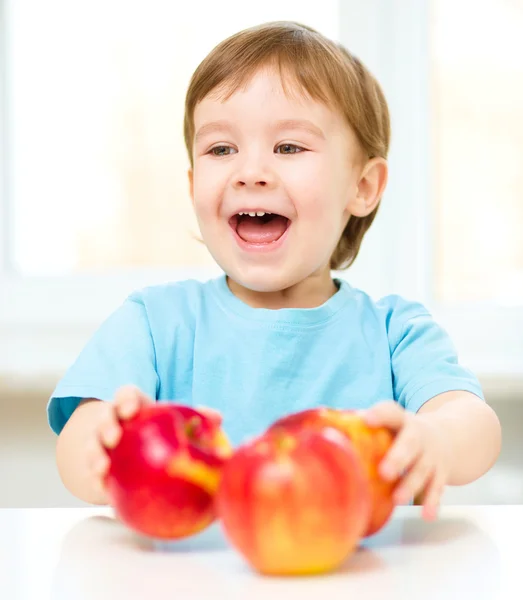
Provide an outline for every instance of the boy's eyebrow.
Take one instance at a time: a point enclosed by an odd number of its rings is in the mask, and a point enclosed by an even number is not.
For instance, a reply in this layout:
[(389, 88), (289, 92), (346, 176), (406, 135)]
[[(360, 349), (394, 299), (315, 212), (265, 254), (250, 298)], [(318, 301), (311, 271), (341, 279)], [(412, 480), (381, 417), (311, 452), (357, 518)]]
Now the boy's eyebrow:
[(277, 122), (276, 127), (277, 129), (282, 130), (300, 129), (308, 132), (322, 139), (326, 139), (324, 132), (310, 121), (305, 119), (285, 119)]
[(201, 126), (195, 135), (195, 142), (209, 134), (216, 132), (219, 132), (232, 129), (232, 125), (228, 121), (224, 120), (219, 120), (217, 121), (209, 122)]
[[(283, 130), (300, 129), (322, 139), (326, 139), (325, 135), (321, 129), (308, 120), (304, 119), (284, 119), (276, 122), (275, 127), (276, 130)], [(226, 120), (219, 120), (217, 121), (209, 122), (201, 126), (195, 135), (195, 142), (212, 133), (230, 130), (233, 128), (231, 123)]]

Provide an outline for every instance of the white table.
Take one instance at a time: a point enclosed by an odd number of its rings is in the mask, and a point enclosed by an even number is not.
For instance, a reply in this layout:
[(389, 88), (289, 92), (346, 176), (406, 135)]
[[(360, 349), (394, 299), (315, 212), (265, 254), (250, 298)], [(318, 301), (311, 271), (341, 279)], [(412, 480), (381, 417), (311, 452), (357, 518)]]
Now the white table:
[(397, 507), (394, 517), (380, 533), (365, 542), (340, 571), (329, 575), (300, 578), (270, 578), (256, 575), (237, 553), (230, 548), (216, 524), (201, 534), (177, 543), (157, 545), (137, 537), (112, 517), (112, 509), (0, 509), (0, 599), (5, 600), (201, 600), (267, 600), (271, 597), (284, 600), (423, 599), (446, 600), (523, 599), (523, 506), (445, 506), (436, 522), (427, 524), (420, 518), (420, 507)]

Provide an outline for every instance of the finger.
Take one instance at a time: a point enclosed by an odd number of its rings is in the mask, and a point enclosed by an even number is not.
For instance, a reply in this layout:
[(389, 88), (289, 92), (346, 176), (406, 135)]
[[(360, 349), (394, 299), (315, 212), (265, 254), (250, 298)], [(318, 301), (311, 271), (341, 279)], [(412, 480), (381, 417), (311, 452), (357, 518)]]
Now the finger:
[(430, 482), (424, 495), (424, 500), (422, 512), (423, 518), (427, 520), (434, 520), (437, 516), (445, 486), (443, 481), (440, 476), (435, 475)]
[(100, 445), (97, 439), (94, 436), (87, 444), (85, 450), (86, 462), (89, 469), (91, 469), (93, 464), (99, 455), (100, 451)]
[(114, 419), (109, 419), (101, 424), (99, 428), (99, 437), (101, 444), (105, 447), (109, 449), (115, 448), (118, 444), (121, 438), (122, 432), (122, 428), (115, 417)]
[(121, 426), (117, 417), (115, 408), (112, 403), (106, 402), (103, 407), (104, 411), (100, 421), (96, 426), (96, 440), (100, 446), (108, 448), (114, 448), (120, 440), (121, 434)]
[(382, 402), (363, 412), (363, 418), (368, 425), (375, 426), (386, 426), (394, 430), (398, 430), (404, 425), (407, 415), (406, 411), (395, 402), (393, 401), (385, 401), (387, 402)]
[(99, 443), (93, 441), (89, 446), (87, 450), (87, 462), (89, 470), (96, 476), (103, 475), (109, 469), (109, 458)]
[(128, 419), (136, 414), (143, 403), (151, 402), (152, 400), (137, 387), (133, 385), (126, 385), (121, 387), (116, 391), (114, 399), (114, 405), (116, 409), (117, 416), (122, 419)]
[(412, 427), (406, 426), (398, 435), (391, 448), (381, 463), (379, 469), (382, 476), (386, 479), (391, 480), (401, 475), (405, 471), (412, 466), (419, 456), (421, 452), (421, 442), (416, 429)]
[(210, 419), (218, 424), (221, 424), (223, 420), (222, 414), (218, 411), (214, 409), (206, 406), (199, 405), (195, 407), (196, 410), (206, 416)]
[(106, 475), (99, 476), (95, 475), (93, 479), (92, 484), (94, 490), (99, 497), (100, 502), (105, 504), (109, 504), (109, 499), (107, 491), (106, 479)]
[(435, 468), (427, 461), (422, 458), (413, 465), (413, 466), (397, 487), (394, 493), (394, 500), (398, 503), (406, 503), (421, 490), (423, 490), (432, 477)]
[(108, 456), (102, 453), (94, 462), (92, 466), (92, 473), (97, 477), (104, 477), (109, 470), (110, 465), (110, 461)]

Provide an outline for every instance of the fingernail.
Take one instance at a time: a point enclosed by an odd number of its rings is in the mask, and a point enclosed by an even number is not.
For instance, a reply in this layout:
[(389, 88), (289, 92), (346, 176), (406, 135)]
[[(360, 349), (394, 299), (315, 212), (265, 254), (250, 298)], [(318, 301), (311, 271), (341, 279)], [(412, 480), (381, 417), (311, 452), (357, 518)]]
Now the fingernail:
[(380, 467), (380, 472), (382, 476), (386, 479), (393, 479), (395, 475), (395, 471), (393, 467), (391, 465), (385, 464)]
[(96, 488), (100, 494), (105, 496), (107, 492), (107, 490), (104, 479), (102, 478), (97, 481)]
[(428, 507), (427, 510), (427, 516), (429, 520), (435, 520), (437, 517), (437, 507)]
[(111, 447), (115, 445), (118, 437), (118, 430), (113, 427), (104, 432), (104, 436), (105, 444), (106, 445)]
[(394, 499), (396, 503), (405, 503), (409, 501), (411, 497), (411, 494), (407, 491), (401, 490), (403, 491), (396, 492), (394, 495)]
[(94, 468), (95, 472), (99, 473), (103, 473), (106, 469), (108, 465), (107, 460), (103, 459), (98, 459), (100, 460), (97, 460), (94, 466)]
[(129, 400), (127, 401), (121, 405), (120, 410), (120, 415), (124, 417), (128, 417), (129, 416), (133, 413), (135, 404), (133, 400)]

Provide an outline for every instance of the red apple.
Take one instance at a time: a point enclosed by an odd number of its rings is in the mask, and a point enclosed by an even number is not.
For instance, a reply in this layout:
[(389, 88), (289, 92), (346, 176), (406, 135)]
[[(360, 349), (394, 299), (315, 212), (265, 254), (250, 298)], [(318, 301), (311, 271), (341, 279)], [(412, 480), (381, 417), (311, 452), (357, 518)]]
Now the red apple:
[(365, 467), (371, 488), (372, 508), (368, 526), (365, 532), (365, 537), (372, 535), (382, 528), (390, 518), (394, 509), (393, 492), (398, 480), (388, 481), (379, 474), (378, 467), (393, 443), (394, 435), (390, 430), (384, 427), (370, 427), (356, 411), (323, 407), (319, 407), (291, 414), (284, 417), (275, 422), (269, 429), (293, 429), (307, 427), (321, 428), (327, 426), (332, 426), (348, 435)]
[(118, 445), (109, 452), (110, 466), (106, 481), (108, 495), (117, 515), (123, 523), (141, 534), (162, 539), (177, 539), (197, 533), (207, 527), (215, 518), (214, 497), (218, 487), (222, 467), (232, 453), (231, 447), (221, 428), (221, 415), (199, 411), (185, 405), (161, 403), (143, 406), (133, 418), (121, 421), (123, 432)]
[(231, 543), (257, 571), (264, 574), (283, 575), (315, 574), (330, 571), (338, 567), (354, 550), (367, 526), (370, 510), (370, 494), (368, 481), (358, 456), (346, 436), (333, 428), (269, 432), (239, 447), (224, 467), (216, 501), (218, 513), (224, 532)]

